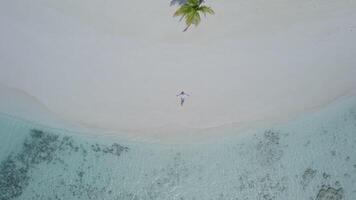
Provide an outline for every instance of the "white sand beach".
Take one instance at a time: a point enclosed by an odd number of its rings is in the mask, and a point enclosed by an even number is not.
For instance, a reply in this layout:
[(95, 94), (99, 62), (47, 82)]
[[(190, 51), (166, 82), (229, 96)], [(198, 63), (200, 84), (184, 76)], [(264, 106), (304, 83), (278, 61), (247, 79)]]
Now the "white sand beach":
[[(91, 127), (121, 132), (138, 132), (145, 133), (155, 130), (163, 130), (167, 134), (184, 130), (203, 129), (234, 124), (238, 125), (272, 121), (276, 122), (294, 117), (320, 106), (325, 105), (355, 89), (356, 85), (356, 36), (356, 2), (348, 0), (330, 1), (317, 0), (311, 1), (274, 0), (270, 1), (207, 1), (217, 14), (203, 18), (200, 25), (183, 33), (184, 23), (171, 16), (178, 6), (170, 6), (170, 0), (136, 1), (55, 0), (51, 1), (36, 0), (32, 1), (7, 0), (0, 3), (0, 83), (19, 89), (34, 97), (56, 115), (69, 121)], [(182, 90), (190, 94), (183, 107), (179, 106), (179, 100), (175, 95)]]
[[(134, 0), (1, 0), (0, 5), (0, 200), (89, 200), (346, 200), (356, 199), (356, 12), (356, 0), (249, 0), (205, 1), (217, 14), (203, 18), (200, 25), (182, 33), (185, 24), (172, 16), (178, 6), (167, 0), (138, 1)], [(183, 90), (190, 94), (182, 107), (176, 94)]]

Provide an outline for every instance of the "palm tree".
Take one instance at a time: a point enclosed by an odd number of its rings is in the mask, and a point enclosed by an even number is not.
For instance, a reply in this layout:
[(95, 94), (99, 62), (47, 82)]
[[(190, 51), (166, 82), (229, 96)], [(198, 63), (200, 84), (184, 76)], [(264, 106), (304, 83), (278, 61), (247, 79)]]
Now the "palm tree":
[(202, 3), (205, 1), (203, 0), (187, 0), (173, 15), (174, 17), (181, 16), (181, 21), (184, 17), (187, 27), (182, 31), (185, 32), (192, 24), (196, 26), (200, 23), (201, 20), (200, 13), (204, 14), (205, 17), (207, 13), (208, 14), (214, 14), (214, 12), (210, 7), (202, 5)]

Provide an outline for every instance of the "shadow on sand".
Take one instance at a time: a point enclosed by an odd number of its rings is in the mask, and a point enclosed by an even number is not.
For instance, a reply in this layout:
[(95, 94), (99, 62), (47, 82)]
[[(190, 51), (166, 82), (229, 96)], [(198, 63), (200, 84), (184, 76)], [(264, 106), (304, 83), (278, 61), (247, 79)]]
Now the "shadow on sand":
[[(171, 0), (170, 2), (170, 6), (179, 5), (184, 5), (182, 4), (186, 3), (187, 0)], [(201, 2), (206, 2), (204, 0)]]
[(170, 2), (170, 6), (179, 5), (183, 5), (186, 1), (187, 0), (171, 0)]

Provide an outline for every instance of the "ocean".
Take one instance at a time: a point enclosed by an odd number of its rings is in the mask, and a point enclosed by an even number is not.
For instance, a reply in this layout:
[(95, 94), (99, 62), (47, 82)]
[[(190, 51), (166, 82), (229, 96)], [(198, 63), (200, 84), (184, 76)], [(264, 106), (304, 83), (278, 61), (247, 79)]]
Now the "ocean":
[(219, 130), (220, 140), (210, 140), (196, 144), (171, 144), (156, 142), (132, 141), (111, 135), (88, 134), (52, 127), (4, 114), (0, 114), (0, 200), (73, 200), (99, 199), (104, 200), (305, 200), (349, 200), (356, 199), (356, 97), (345, 97), (319, 110), (308, 113), (287, 122), (263, 128), (247, 130), (243, 133), (224, 134), (224, 130)]

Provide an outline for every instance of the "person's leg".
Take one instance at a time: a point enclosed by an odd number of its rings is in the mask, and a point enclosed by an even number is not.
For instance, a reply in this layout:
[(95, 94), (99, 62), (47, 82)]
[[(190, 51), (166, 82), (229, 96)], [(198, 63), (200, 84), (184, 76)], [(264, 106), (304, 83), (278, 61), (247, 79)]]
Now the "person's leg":
[(181, 98), (181, 106), (183, 106), (184, 102), (184, 98)]

